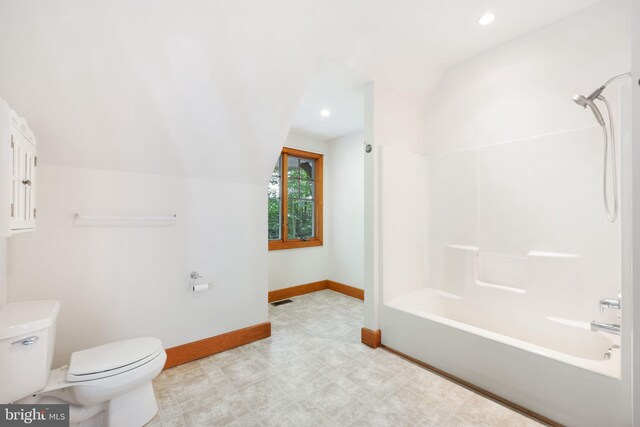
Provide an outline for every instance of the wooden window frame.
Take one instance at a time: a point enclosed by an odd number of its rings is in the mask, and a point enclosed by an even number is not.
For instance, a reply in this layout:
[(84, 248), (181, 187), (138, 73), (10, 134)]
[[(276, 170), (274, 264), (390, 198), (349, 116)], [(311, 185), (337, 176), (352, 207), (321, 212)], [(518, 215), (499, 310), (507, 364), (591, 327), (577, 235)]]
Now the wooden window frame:
[[(283, 147), (281, 154), (281, 207), (280, 212), (282, 216), (281, 221), (281, 240), (269, 240), (268, 245), (269, 251), (299, 248), (323, 246), (323, 154), (315, 153), (287, 147)], [(288, 205), (288, 157), (290, 156), (314, 160), (314, 192), (315, 211), (314, 214), (314, 224), (315, 236), (306, 240), (288, 238), (288, 213), (287, 209)]]

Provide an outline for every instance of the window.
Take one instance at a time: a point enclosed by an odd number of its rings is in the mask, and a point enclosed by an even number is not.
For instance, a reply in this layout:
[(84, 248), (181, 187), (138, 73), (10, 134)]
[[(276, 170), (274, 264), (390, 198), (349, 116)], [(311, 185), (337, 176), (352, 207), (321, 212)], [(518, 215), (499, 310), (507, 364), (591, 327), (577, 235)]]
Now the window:
[(282, 151), (271, 177), (268, 188), (268, 228), (269, 250), (289, 249), (322, 245), (322, 233), (323, 229), (322, 220), (323, 202), (322, 198), (323, 188), (323, 155), (285, 147)]

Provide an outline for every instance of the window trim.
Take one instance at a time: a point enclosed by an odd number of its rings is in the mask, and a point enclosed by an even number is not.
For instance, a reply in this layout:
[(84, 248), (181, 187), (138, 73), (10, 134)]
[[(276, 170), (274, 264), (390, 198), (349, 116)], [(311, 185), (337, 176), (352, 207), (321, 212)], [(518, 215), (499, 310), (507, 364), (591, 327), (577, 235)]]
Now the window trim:
[[(269, 240), (268, 245), (269, 251), (299, 248), (323, 246), (323, 154), (306, 151), (287, 147), (283, 147), (280, 155), (281, 161), (281, 205), (280, 214), (282, 215), (281, 222), (281, 240)], [(310, 159), (315, 161), (314, 175), (315, 195), (314, 200), (315, 204), (314, 223), (315, 236), (305, 241), (298, 239), (288, 239), (288, 217), (287, 213), (288, 201), (288, 166), (288, 157), (291, 156)]]

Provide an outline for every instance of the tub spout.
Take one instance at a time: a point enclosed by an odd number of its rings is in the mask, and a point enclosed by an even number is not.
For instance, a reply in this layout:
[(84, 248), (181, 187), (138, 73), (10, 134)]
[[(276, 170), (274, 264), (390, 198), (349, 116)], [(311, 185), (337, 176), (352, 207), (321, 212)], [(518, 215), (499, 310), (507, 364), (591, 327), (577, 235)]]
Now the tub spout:
[(620, 335), (620, 325), (618, 324), (613, 324), (603, 323), (595, 321), (591, 321), (591, 331), (596, 332), (602, 332)]

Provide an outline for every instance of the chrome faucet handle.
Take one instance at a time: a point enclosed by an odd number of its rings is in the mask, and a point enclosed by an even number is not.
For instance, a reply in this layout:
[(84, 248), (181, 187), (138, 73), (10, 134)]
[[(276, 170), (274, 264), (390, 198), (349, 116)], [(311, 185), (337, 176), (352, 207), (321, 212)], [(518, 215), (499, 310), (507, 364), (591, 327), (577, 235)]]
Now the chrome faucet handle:
[(595, 321), (591, 321), (590, 328), (592, 332), (602, 332), (614, 334), (619, 335), (621, 330), (620, 324), (615, 324), (603, 323)]
[(604, 314), (604, 309), (607, 308), (620, 310), (621, 306), (621, 302), (620, 299), (601, 299), (599, 303), (600, 310), (601, 314)]

